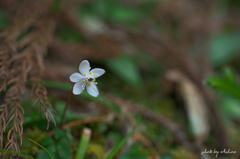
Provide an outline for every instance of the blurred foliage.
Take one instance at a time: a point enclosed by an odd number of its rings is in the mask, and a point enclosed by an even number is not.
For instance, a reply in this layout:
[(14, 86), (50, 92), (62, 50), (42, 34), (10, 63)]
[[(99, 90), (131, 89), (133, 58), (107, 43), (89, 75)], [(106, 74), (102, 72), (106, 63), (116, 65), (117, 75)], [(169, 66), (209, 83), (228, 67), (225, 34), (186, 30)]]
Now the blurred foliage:
[(105, 0), (98, 0), (93, 3), (89, 3), (85, 5), (81, 5), (80, 10), (80, 16), (82, 17), (86, 16), (91, 17), (97, 17), (105, 20), (112, 23), (121, 24), (125, 24), (129, 26), (133, 26), (135, 27), (140, 24), (140, 22), (150, 14), (155, 6), (156, 1), (152, 0), (143, 2), (139, 8), (132, 7), (128, 6), (123, 2), (119, 1)]
[(141, 78), (140, 73), (136, 64), (133, 60), (133, 59), (125, 55), (126, 56), (122, 56), (117, 59), (111, 60), (106, 61), (106, 64), (110, 70), (122, 79), (127, 83), (133, 86), (138, 87), (142, 86), (142, 82)]
[[(48, 137), (44, 138), (41, 142), (41, 145), (47, 149), (53, 156), (56, 159), (72, 159), (72, 140), (69, 136), (69, 134), (65, 134), (67, 133), (63, 131), (58, 129), (55, 129), (55, 132), (54, 137)], [(37, 154), (37, 159), (48, 158), (49, 158), (49, 156), (47, 152), (42, 150), (42, 151)]]
[(104, 158), (104, 154), (105, 152), (102, 146), (102, 145), (91, 143), (88, 145), (88, 148), (86, 154), (86, 158), (91, 159), (100, 159)]
[(124, 146), (130, 137), (131, 137), (135, 130), (137, 126), (135, 126), (126, 136), (125, 138), (121, 140), (121, 142), (116, 145), (116, 146), (111, 152), (105, 159), (113, 159), (117, 154)]
[(36, 144), (29, 142), (28, 138), (30, 138), (37, 142), (39, 142), (46, 137), (47, 137), (47, 136), (46, 132), (43, 132), (38, 129), (39, 128), (35, 128), (32, 130), (28, 129), (25, 133), (24, 136), (27, 136), (23, 138), (23, 140), (22, 153), (27, 154), (33, 153), (31, 154), (36, 154), (40, 152), (39, 148)]
[(228, 63), (232, 60), (237, 57), (239, 57), (240, 45), (240, 32), (230, 33), (232, 32), (227, 32), (216, 36), (211, 39), (211, 44), (210, 42), (211, 48), (211, 52), (210, 56), (213, 65), (218, 66), (216, 67), (222, 66)]
[(54, 158), (50, 152), (44, 147), (35, 141), (31, 139), (28, 138), (28, 140), (29, 140), (40, 147), (44, 150), (46, 150), (44, 151), (48, 153), (48, 155), (52, 158), (50, 159), (54, 159)]
[[(52, 154), (55, 159), (72, 159), (76, 154), (80, 139), (82, 129), (86, 126), (92, 129), (93, 134), (86, 151), (86, 159), (101, 159), (111, 150), (109, 159), (114, 157), (124, 146), (125, 142), (129, 139), (133, 132), (130, 132), (124, 139), (125, 130), (129, 123), (122, 119), (122, 110), (106, 98), (100, 97), (94, 98), (84, 91), (80, 96), (75, 96), (71, 103), (75, 108), (79, 108), (82, 112), (71, 109), (66, 110), (65, 123), (78, 120), (84, 120), (93, 116), (100, 115), (105, 115), (112, 111), (121, 117), (114, 119), (109, 123), (102, 122), (86, 124), (62, 130), (50, 124), (50, 129), (46, 131), (47, 123), (43, 116), (39, 114), (39, 110), (38, 105), (31, 107), (33, 102), (27, 97), (22, 103), (25, 112), (24, 117), (24, 127), (22, 153), (34, 156), (38, 159), (50, 158), (48, 153), (26, 139), (30, 138), (39, 143), (43, 146)], [(142, 51), (140, 48), (134, 48), (137, 56), (125, 52), (113, 59), (94, 59), (92, 64), (97, 66), (102, 65), (107, 71), (104, 78), (99, 80), (99, 90), (116, 96), (120, 98), (133, 101), (137, 103), (141, 103), (146, 106), (145, 108), (161, 114), (177, 122), (184, 129), (187, 129), (186, 114), (181, 99), (175, 94), (168, 90), (168, 84), (163, 79), (163, 75), (168, 68), (161, 63), (147, 52)], [(125, 1), (97, 0), (83, 3), (77, 7), (77, 16), (80, 24), (97, 34), (111, 26), (111, 24), (116, 24), (121, 27), (127, 27), (131, 30), (137, 31), (139, 27), (154, 27), (153, 30), (162, 31), (162, 24), (156, 16), (158, 14), (155, 9), (161, 5), (155, 0), (143, 1), (139, 2), (134, 7), (135, 2)], [(141, 141), (133, 143), (126, 152), (120, 153), (119, 159), (147, 159), (157, 152), (161, 159), (194, 159), (196, 156), (176, 143), (172, 132), (164, 127), (156, 123), (143, 118), (140, 114), (136, 114), (133, 119), (139, 122), (139, 130), (150, 142), (154, 148), (149, 148)], [(237, 147), (240, 141), (235, 139), (240, 135), (239, 125), (240, 117), (240, 85), (237, 74), (240, 69), (238, 64), (235, 72), (231, 69), (227, 68), (220, 74), (210, 76), (203, 82), (215, 91), (218, 96), (218, 107), (230, 133), (231, 144)], [(240, 40), (240, 31), (227, 24), (223, 27), (223, 31), (213, 35), (206, 43), (209, 45), (210, 51), (208, 55), (214, 69), (221, 69), (227, 65), (231, 65), (235, 59), (239, 64)], [(67, 96), (66, 92), (70, 92), (72, 88), (72, 84), (47, 80), (43, 83), (48, 89), (50, 93), (49, 99), (57, 113), (54, 117), (58, 126), (67, 103)], [(72, 43), (84, 43), (88, 40), (82, 35), (70, 26), (66, 24), (58, 24), (55, 31), (56, 37), (65, 42)], [(222, 0), (215, 3), (214, 10), (220, 18), (227, 17), (231, 6), (239, 10), (240, 4), (238, 0)], [(2, 8), (0, 8), (0, 30), (10, 25), (8, 13)], [(60, 12), (62, 0), (56, 0), (52, 8), (52, 12), (55, 16)], [(170, 32), (172, 32), (175, 41), (177, 40), (178, 24), (171, 22)], [(210, 147), (218, 146), (215, 140), (211, 134), (205, 144)], [(28, 35), (32, 30), (27, 30), (17, 38), (19, 40)], [(191, 141), (191, 133), (186, 130), (187, 134)], [(48, 133), (53, 130), (55, 135), (51, 136)], [(57, 91), (61, 96), (57, 96), (52, 92)]]
[(216, 93), (218, 93), (221, 98), (219, 98), (219, 106), (223, 116), (228, 124), (230, 124), (230, 121), (234, 119), (236, 119), (240, 121), (239, 115), (240, 113), (240, 84), (238, 80), (237, 79), (236, 73), (231, 69), (229, 68), (225, 68), (221, 75), (213, 75), (207, 78), (205, 82), (206, 82), (207, 85), (216, 91)]
[(240, 99), (240, 87), (239, 83), (236, 79), (236, 75), (235, 74), (231, 69), (227, 68), (228, 69), (225, 69), (222, 75), (218, 76), (211, 76), (206, 79), (206, 84), (215, 90), (220, 93), (227, 94), (236, 98)]
[[(232, 146), (236, 146), (237, 147), (239, 143), (239, 140), (234, 137), (240, 135), (240, 131), (238, 127), (236, 122), (240, 122), (240, 115), (239, 117), (240, 111), (240, 83), (237, 74), (233, 69), (229, 68), (225, 68), (220, 75), (213, 75), (208, 77), (205, 82), (211, 88), (217, 93), (219, 97), (218, 100), (218, 104), (221, 115), (224, 120), (225, 124), (227, 125), (229, 136), (229, 140)], [(211, 140), (212, 142), (211, 141), (212, 145), (215, 142)]]

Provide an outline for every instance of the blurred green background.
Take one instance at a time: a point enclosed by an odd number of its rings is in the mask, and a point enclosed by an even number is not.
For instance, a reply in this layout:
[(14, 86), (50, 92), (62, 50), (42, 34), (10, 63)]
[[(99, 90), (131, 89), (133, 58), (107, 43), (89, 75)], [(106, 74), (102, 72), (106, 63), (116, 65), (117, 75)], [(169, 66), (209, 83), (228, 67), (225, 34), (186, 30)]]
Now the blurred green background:
[[(55, 25), (55, 29), (44, 60), (45, 69), (42, 75), (48, 92), (48, 98), (57, 113), (49, 109), (54, 116), (57, 127), (51, 123), (48, 131), (46, 121), (36, 105), (32, 108), (33, 98), (30, 94), (30, 84), (26, 85), (28, 90), (22, 97), (22, 105), (24, 109), (23, 138), (21, 153), (31, 156), (38, 159), (49, 158), (48, 153), (27, 139), (32, 139), (47, 149), (55, 159), (74, 159), (78, 151), (84, 127), (90, 128), (92, 133), (87, 144), (83, 144), (86, 148), (85, 159), (99, 159), (106, 158), (119, 143), (123, 142), (126, 136), (127, 142), (120, 146), (113, 158), (126, 159), (180, 159), (215, 158), (216, 154), (212, 153), (201, 155), (204, 150), (217, 150), (230, 149), (237, 152), (232, 154), (219, 154), (219, 158), (239, 158), (240, 93), (239, 75), (240, 67), (240, 2), (236, 0), (179, 0), (175, 1), (167, 0), (68, 0), (54, 0), (44, 15), (53, 20)], [(85, 90), (80, 96), (71, 95), (71, 89), (74, 83), (70, 82), (69, 77), (72, 73), (78, 72), (79, 63), (84, 60), (88, 60), (93, 68), (104, 68), (107, 72), (97, 80), (100, 94), (97, 98), (91, 97)], [(0, 0), (0, 30), (3, 31), (12, 25), (20, 3), (16, 0), (8, 1)], [(66, 125), (74, 121), (83, 121), (71, 127), (58, 128), (67, 102), (69, 106), (64, 119)], [(17, 43), (32, 33), (35, 29), (27, 28), (18, 37)], [(130, 136), (126, 135), (137, 125), (134, 133)], [(23, 6), (26, 1), (22, 1)]]

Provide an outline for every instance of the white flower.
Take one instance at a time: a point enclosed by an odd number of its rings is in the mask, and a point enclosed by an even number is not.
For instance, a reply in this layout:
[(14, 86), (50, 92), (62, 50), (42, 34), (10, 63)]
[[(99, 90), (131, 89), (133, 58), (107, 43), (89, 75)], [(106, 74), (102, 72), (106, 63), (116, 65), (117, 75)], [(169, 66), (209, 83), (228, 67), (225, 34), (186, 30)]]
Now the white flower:
[(74, 73), (70, 76), (70, 80), (73, 82), (75, 82), (75, 84), (73, 88), (73, 94), (77, 95), (82, 93), (85, 88), (86, 88), (87, 92), (91, 95), (95, 97), (97, 97), (99, 94), (98, 88), (97, 88), (96, 84), (96, 79), (105, 73), (105, 70), (103, 69), (98, 68), (92, 69), (90, 72), (90, 67), (91, 69), (89, 62), (86, 60), (85, 60), (80, 63), (79, 68), (80, 73)]

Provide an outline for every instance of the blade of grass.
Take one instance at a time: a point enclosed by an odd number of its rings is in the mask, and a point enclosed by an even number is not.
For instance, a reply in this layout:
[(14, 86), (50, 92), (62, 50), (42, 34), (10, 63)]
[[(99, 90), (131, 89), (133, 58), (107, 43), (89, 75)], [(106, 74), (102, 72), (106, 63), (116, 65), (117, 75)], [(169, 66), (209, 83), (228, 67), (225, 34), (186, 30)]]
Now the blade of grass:
[(84, 159), (84, 158), (88, 145), (91, 135), (91, 129), (87, 128), (84, 128), (83, 131), (79, 146), (77, 152), (75, 159)]
[(125, 138), (116, 146), (113, 150), (105, 159), (112, 159), (120, 150), (125, 144), (129, 138), (130, 138), (134, 131), (136, 127), (136, 126), (130, 131), (132, 132), (129, 132)]
[(26, 157), (31, 159), (35, 159), (34, 158), (23, 154), (9, 151), (4, 150), (0, 150), (0, 152), (4, 152), (14, 154), (16, 154), (20, 156)]
[(41, 145), (36, 142), (33, 140), (28, 138), (28, 140), (32, 141), (34, 143), (46, 151), (52, 159), (54, 159), (54, 158), (48, 150)]
[[(117, 113), (120, 113), (121, 111), (119, 107), (112, 103), (108, 101), (104, 98), (97, 96), (99, 97), (93, 97), (90, 95), (85, 91), (83, 92), (82, 92), (80, 96), (76, 96), (78, 97), (82, 97), (81, 96), (90, 100), (93, 100), (105, 105), (107, 107)], [(54, 88), (63, 90), (67, 91), (71, 91), (71, 90), (73, 86), (70, 84), (63, 83), (54, 81), (45, 80), (43, 84), (46, 87), (50, 88)]]

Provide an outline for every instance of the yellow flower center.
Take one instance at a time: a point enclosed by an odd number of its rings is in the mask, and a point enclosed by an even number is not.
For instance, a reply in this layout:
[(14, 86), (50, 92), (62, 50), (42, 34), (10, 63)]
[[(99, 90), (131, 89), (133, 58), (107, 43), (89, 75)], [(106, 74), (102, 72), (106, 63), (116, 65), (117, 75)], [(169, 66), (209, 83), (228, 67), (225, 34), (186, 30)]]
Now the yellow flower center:
[(84, 81), (85, 80), (81, 80), (82, 84)]
[(93, 72), (90, 72), (91, 75)]
[(97, 80), (95, 79), (92, 81), (95, 82)]
[(86, 76), (86, 73), (83, 75)]
[(89, 88), (91, 85), (92, 84), (88, 84)]

